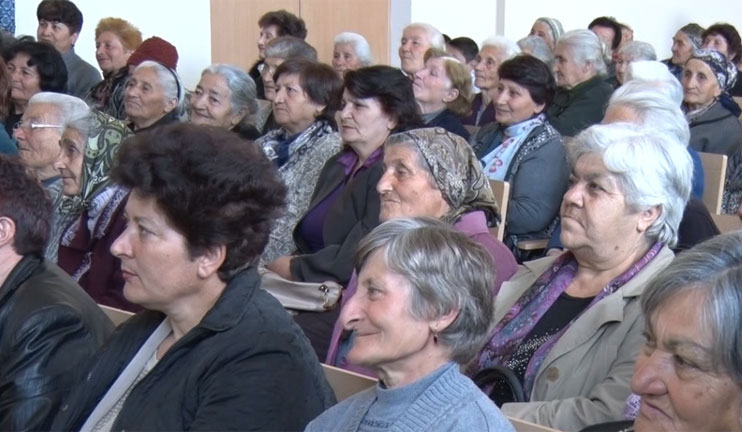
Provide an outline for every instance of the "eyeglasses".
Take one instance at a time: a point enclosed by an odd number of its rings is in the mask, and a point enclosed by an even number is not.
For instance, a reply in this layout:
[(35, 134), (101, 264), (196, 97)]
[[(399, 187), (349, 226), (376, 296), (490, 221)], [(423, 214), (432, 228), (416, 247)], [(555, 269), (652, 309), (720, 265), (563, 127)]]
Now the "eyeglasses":
[(26, 129), (36, 130), (34, 129), (53, 128), (62, 128), (62, 126), (58, 125), (38, 123), (30, 123), (22, 120), (18, 122), (13, 126), (13, 130), (21, 129), (28, 130)]
[(265, 63), (260, 63), (262, 64), (258, 65), (258, 70), (261, 75), (271, 75), (271, 77), (277, 68), (277, 66), (272, 66)]

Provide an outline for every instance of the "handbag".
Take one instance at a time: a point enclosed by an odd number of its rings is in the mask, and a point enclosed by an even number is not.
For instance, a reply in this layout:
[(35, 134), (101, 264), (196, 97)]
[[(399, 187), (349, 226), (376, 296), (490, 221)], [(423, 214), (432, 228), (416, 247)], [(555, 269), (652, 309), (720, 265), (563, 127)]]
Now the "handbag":
[(342, 286), (336, 282), (332, 281), (328, 281), (320, 283), (312, 282), (303, 282), (288, 280), (274, 272), (264, 268), (260, 268), (259, 272), (261, 276), (261, 288), (271, 294), (281, 303), (284, 308), (293, 310), (306, 311), (321, 312), (329, 310), (336, 306), (341, 294)]
[(471, 379), (499, 408), (505, 403), (514, 402), (528, 402), (524, 389), (518, 378), (513, 371), (505, 367), (495, 365), (480, 371)]

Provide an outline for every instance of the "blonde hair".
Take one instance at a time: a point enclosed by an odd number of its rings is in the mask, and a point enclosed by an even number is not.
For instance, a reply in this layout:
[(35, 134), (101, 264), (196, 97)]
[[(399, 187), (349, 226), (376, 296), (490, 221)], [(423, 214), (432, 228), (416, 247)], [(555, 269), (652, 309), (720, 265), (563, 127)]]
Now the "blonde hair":
[(127, 21), (119, 18), (109, 17), (100, 20), (95, 30), (95, 39), (97, 40), (102, 33), (108, 31), (115, 33), (121, 41), (125, 48), (132, 51), (136, 50), (142, 42), (142, 35), (140, 30)]
[(425, 62), (432, 58), (441, 58), (444, 62), (444, 66), (447, 76), (451, 82), (452, 88), (458, 90), (458, 96), (454, 100), (447, 103), (446, 108), (459, 116), (465, 116), (471, 113), (471, 104), (474, 96), (470, 73), (464, 64), (444, 51), (432, 48), (425, 52), (424, 58)]

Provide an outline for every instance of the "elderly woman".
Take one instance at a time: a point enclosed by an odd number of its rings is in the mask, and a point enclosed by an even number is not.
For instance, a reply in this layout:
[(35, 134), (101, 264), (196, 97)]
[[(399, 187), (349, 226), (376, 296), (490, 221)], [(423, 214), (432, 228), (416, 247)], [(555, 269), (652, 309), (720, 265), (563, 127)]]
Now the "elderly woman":
[(281, 36), (273, 39), (266, 44), (264, 51), (265, 57), (259, 68), (261, 76), (261, 81), (265, 99), (264, 103), (259, 104), (259, 109), (255, 119), (256, 125), (264, 134), (272, 130), (279, 128), (273, 117), (272, 106), (272, 102), (276, 94), (276, 87), (273, 75), (280, 64), (289, 59), (303, 59), (311, 61), (317, 61), (317, 54), (316, 50), (302, 39), (290, 36)]
[(473, 96), (470, 75), (464, 64), (442, 51), (430, 50), (426, 54), (425, 67), (416, 73), (413, 86), (416, 101), (420, 108), (423, 119), (427, 127), (441, 127), (468, 140), (470, 134), (462, 124), (459, 118), (469, 114), (471, 101)]
[(619, 85), (624, 84), (628, 79), (628, 73), (630, 64), (636, 61), (653, 61), (657, 59), (655, 51), (651, 44), (639, 41), (632, 41), (621, 45), (617, 52), (615, 65), (616, 79)]
[(563, 26), (560, 21), (554, 18), (544, 17), (539, 17), (533, 24), (530, 33), (530, 35), (536, 36), (544, 40), (549, 48), (553, 52), (555, 49), (557, 40), (559, 39), (564, 32)]
[(683, 106), (691, 131), (690, 147), (700, 152), (724, 154), (731, 158), (737, 150), (742, 147), (742, 124), (739, 119), (739, 108), (727, 92), (736, 80), (737, 68), (718, 51), (703, 49), (694, 52), (686, 63), (683, 72), (684, 101)]
[(682, 80), (683, 67), (694, 51), (702, 47), (703, 40), (702, 35), (704, 31), (702, 27), (694, 23), (689, 23), (678, 30), (672, 38), (673, 43), (671, 49), (672, 54), (671, 58), (662, 61), (668, 68), (671, 73), (680, 81)]
[[(11, 77), (4, 60), (0, 57), (0, 123), (4, 123), (10, 114), (11, 104), (10, 94), (11, 92)], [(17, 145), (12, 142), (10, 136), (4, 128), (0, 128), (0, 153), (5, 154), (17, 154), (18, 150)]]
[(130, 128), (135, 132), (139, 132), (143, 130), (179, 121), (180, 113), (184, 98), (184, 92), (180, 79), (175, 71), (155, 61), (148, 60), (138, 64), (126, 84), (124, 104)]
[(271, 165), (256, 146), (248, 146), (236, 135), (222, 129), (185, 124), (177, 124), (135, 135), (123, 147), (112, 175), (116, 182), (132, 190), (126, 206), (127, 227), (110, 249), (122, 262), (125, 298), (147, 309), (125, 322), (92, 363), (84, 383), (78, 384), (51, 429), (58, 430), (302, 430), (310, 420), (334, 403), (334, 397), (306, 340), (277, 301), (260, 288), (256, 264), (267, 240), (272, 221), (283, 201), (284, 188)]
[(276, 164), (279, 175), (287, 188), (286, 210), (275, 223), (269, 241), (261, 258), (263, 262), (270, 262), (281, 256), (291, 254), (297, 249), (292, 234), (297, 224), (307, 210), (321, 170), (327, 161), (342, 149), (342, 139), (336, 131), (335, 114), (340, 104), (342, 82), (330, 66), (301, 59), (291, 59), (281, 64), (275, 71), (276, 93), (273, 102), (274, 119), (280, 128), (269, 132), (255, 142)]
[(142, 43), (142, 36), (140, 31), (126, 20), (109, 17), (101, 20), (95, 30), (96, 42), (96, 59), (100, 68), (103, 72), (103, 80), (91, 88), (87, 96), (86, 100), (90, 106), (118, 119), (125, 119), (124, 102), (124, 94), (126, 81), (129, 76), (127, 62), (132, 54)]
[(431, 48), (443, 51), (446, 50), (445, 41), (441, 32), (430, 24), (417, 22), (410, 24), (404, 28), (398, 51), (401, 64), (400, 68), (410, 79), (414, 79), (415, 74), (425, 66), (425, 53)]
[(739, 349), (742, 336), (739, 324), (742, 318), (742, 233), (733, 233), (713, 238), (680, 255), (646, 287), (641, 299), (646, 341), (637, 358), (630, 388), (641, 398), (636, 420), (591, 426), (583, 431), (632, 430), (638, 432), (650, 432), (662, 430), (695, 431), (736, 431), (742, 429), (742, 353)]
[(342, 77), (347, 71), (369, 66), (373, 64), (373, 60), (369, 43), (362, 35), (351, 32), (344, 32), (337, 35), (334, 39), (334, 43), (332, 63), (333, 69)]
[(510, 182), (511, 190), (506, 223), (506, 243), (514, 250), (521, 239), (548, 238), (557, 217), (562, 195), (567, 187), (568, 169), (562, 137), (551, 125), (545, 114), (554, 96), (555, 90), (554, 78), (546, 64), (532, 56), (522, 55), (506, 61), (500, 66), (497, 93), (494, 100), (498, 121), (481, 129), (472, 140), (472, 147), (484, 166), (484, 173), (489, 179)]
[(358, 430), (361, 425), (372, 425), (383, 430), (438, 431), (514, 431), (500, 411), (459, 370), (477, 351), (491, 325), (493, 310), (491, 289), (494, 271), (490, 254), (465, 235), (432, 220), (400, 219), (382, 224), (363, 240), (356, 255), (359, 278), (358, 293), (349, 300), (340, 317), (344, 327), (355, 335), (356, 341), (348, 354), (351, 361), (377, 370), (380, 384), (341, 402), (310, 423), (306, 431), (327, 431)]
[(510, 40), (501, 36), (497, 36), (484, 41), (476, 58), (476, 63), (474, 69), (474, 85), (482, 91), (472, 98), (471, 113), (466, 117), (462, 118), (462, 123), (466, 125), (481, 126), (491, 123), (495, 121), (495, 110), (493, 102), (499, 78), (498, 69), (502, 63), (520, 53), (520, 48)]
[[(488, 224), (493, 227), (499, 215), (489, 183), (482, 171), (481, 165), (468, 144), (458, 136), (439, 128), (425, 128), (392, 135), (385, 144), (384, 159), (385, 171), (377, 186), (381, 201), (380, 221), (386, 221), (408, 217), (432, 217), (449, 223), (486, 249), (494, 259), (495, 269), (495, 278), (492, 290), (494, 297), (503, 282), (508, 280), (517, 270), (517, 264), (509, 249), (488, 232)], [(352, 337), (342, 331), (342, 323), (338, 320), (333, 331), (326, 363), (373, 376), (373, 371), (349, 363), (345, 355), (352, 344)], [(356, 293), (358, 282), (355, 272), (343, 296), (343, 306)]]
[(626, 124), (595, 125), (576, 137), (570, 144), (569, 157), (572, 168), (570, 184), (562, 202), (562, 242), (569, 251), (557, 256), (529, 262), (508, 282), (504, 283), (496, 299), (495, 326), (491, 338), (470, 368), (471, 374), (482, 371), (480, 377), (489, 375), (488, 367), (498, 370), (490, 384), (491, 396), (507, 415), (563, 430), (577, 430), (588, 425), (622, 418), (634, 361), (642, 343), (639, 298), (648, 281), (668, 265), (674, 256), (669, 248), (677, 242), (677, 230), (690, 190), (692, 163), (685, 146), (670, 134), (635, 128)]
[(742, 39), (734, 26), (726, 23), (716, 23), (707, 28), (702, 34), (703, 42), (703, 48), (716, 50), (723, 54), (728, 60), (736, 66), (740, 65), (742, 61)]
[(98, 111), (94, 111), (84, 117), (73, 119), (65, 124), (60, 143), (61, 151), (54, 165), (62, 177), (62, 198), (55, 210), (55, 218), (51, 241), (57, 243), (57, 264), (73, 277), (97, 303), (132, 311), (141, 309), (136, 305), (131, 303), (123, 295), (124, 280), (122, 276), (120, 260), (111, 255), (109, 251), (111, 244), (125, 228), (124, 209), (128, 195), (128, 189), (110, 181), (110, 171), (122, 143), (131, 133), (124, 123)]
[(41, 92), (54, 92), (65, 93), (67, 78), (67, 72), (65, 64), (59, 52), (50, 44), (35, 42), (29, 38), (22, 38), (3, 52), (3, 58), (10, 76), (11, 83), (10, 98), (7, 115), (5, 119), (5, 130), (8, 136), (12, 136), (14, 127), (21, 118), (26, 109), (29, 99), (35, 94)]
[(549, 107), (547, 112), (549, 120), (556, 130), (564, 136), (574, 136), (582, 130), (601, 121), (608, 100), (613, 91), (613, 87), (605, 80), (607, 68), (603, 55), (603, 44), (596, 34), (589, 30), (573, 30), (562, 35), (557, 42), (555, 52), (555, 59), (553, 67), (558, 88), (553, 102)]
[(257, 110), (257, 99), (255, 83), (246, 72), (235, 66), (227, 64), (212, 64), (202, 72), (201, 78), (189, 100), (190, 121), (195, 124), (210, 125), (231, 130), (246, 139), (253, 140), (257, 139), (260, 135), (259, 131), (248, 121)]

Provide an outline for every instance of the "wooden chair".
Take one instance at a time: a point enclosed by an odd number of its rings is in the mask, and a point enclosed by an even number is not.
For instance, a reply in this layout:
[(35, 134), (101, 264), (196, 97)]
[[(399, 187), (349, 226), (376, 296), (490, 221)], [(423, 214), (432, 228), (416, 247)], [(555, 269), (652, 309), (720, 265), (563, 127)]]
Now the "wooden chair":
[(507, 210), (509, 201), (510, 189), (510, 184), (507, 182), (495, 180), (490, 180), (490, 185), (493, 191), (496, 202), (500, 210), (501, 221), (499, 225), (495, 228), (490, 229), (491, 234), (497, 237), (498, 240), (503, 241), (504, 237), (506, 216), (507, 216)]
[(699, 152), (704, 171), (704, 190), (702, 200), (712, 215), (721, 213), (721, 209), (722, 199), (727, 167), (727, 156), (716, 154)]
[(711, 216), (715, 224), (721, 233), (723, 234), (735, 231), (742, 230), (742, 222), (737, 214), (713, 214), (712, 212)]
[(118, 326), (130, 318), (134, 313), (127, 311), (104, 305), (99, 304), (99, 306), (108, 317), (114, 324), (116, 326)]
[(335, 393), (338, 402), (339, 402), (353, 395), (370, 387), (375, 386), (378, 380), (366, 376), (325, 364), (322, 364), (323, 369), (327, 380)]

